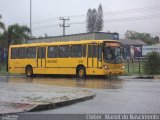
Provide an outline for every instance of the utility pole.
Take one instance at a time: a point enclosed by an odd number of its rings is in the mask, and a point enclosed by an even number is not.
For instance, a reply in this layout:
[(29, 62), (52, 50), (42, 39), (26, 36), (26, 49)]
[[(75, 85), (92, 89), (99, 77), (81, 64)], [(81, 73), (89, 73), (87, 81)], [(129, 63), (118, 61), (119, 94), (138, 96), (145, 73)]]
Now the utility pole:
[(30, 38), (32, 38), (32, 0), (30, 0)]
[(63, 36), (65, 36), (65, 29), (66, 27), (70, 27), (69, 23), (67, 26), (65, 22), (67, 19), (69, 22), (69, 18), (60, 17), (60, 20), (64, 21), (63, 22), (63, 24), (60, 24), (60, 27), (63, 27)]

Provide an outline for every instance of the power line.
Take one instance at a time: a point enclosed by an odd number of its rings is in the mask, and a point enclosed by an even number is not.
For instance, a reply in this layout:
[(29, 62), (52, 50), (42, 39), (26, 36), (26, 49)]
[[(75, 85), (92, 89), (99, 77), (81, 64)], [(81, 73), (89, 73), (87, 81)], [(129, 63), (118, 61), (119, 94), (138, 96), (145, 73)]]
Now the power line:
[[(145, 19), (146, 20), (154, 18), (155, 19), (159, 19), (160, 18), (160, 14), (156, 14), (154, 15), (149, 15), (143, 16), (131, 17), (121, 18), (111, 19), (105, 20), (103, 21), (109, 23), (116, 22), (131, 21), (144, 20)], [(59, 22), (58, 24), (54, 24), (44, 25), (39, 27), (35, 27), (34, 29), (46, 27), (50, 27), (59, 25)], [(83, 22), (71, 22), (70, 25), (73, 25), (84, 24), (87, 22), (85, 21), (81, 21)]]
[(35, 30), (43, 28), (48, 28), (55, 27), (59, 27), (59, 24), (47, 24), (49, 25), (45, 25), (32, 28)]
[[(112, 19), (104, 20), (104, 22), (111, 23), (111, 22), (115, 22), (128, 21), (134, 21), (148, 19), (159, 19), (160, 18), (160, 14), (156, 14), (154, 15), (148, 15), (144, 16), (130, 17), (122, 18)], [(72, 24), (83, 24), (87, 22), (72, 22), (74, 23), (69, 23)]]
[(146, 7), (134, 9), (123, 10), (117, 11), (108, 12), (104, 12), (104, 14), (110, 15), (114, 15), (119, 14), (117, 15), (122, 14), (126, 14), (130, 13), (141, 12), (145, 11), (146, 12), (153, 11), (160, 10), (160, 9), (159, 5), (155, 5), (157, 6)]
[(70, 23), (71, 25), (80, 24), (85, 24), (87, 22), (74, 22)]
[[(159, 19), (160, 18), (160, 14), (157, 14), (153, 15), (148, 15), (144, 16), (130, 17), (122, 18), (112, 19), (104, 20), (105, 23), (112, 23), (117, 22), (132, 21), (142, 20), (155, 19)], [(49, 27), (58, 26), (58, 24), (48, 24), (50, 25), (46, 25), (34, 28), (34, 29), (45, 28)], [(86, 24), (86, 21), (81, 21), (83, 22), (73, 22), (69, 24), (71, 25), (75, 25)]]
[[(124, 10), (116, 11), (108, 12), (104, 12), (104, 15), (118, 15), (116, 14), (121, 15), (130, 13), (141, 12), (145, 11), (146, 12), (160, 10), (160, 6), (159, 8), (160, 5), (154, 5), (156, 6), (146, 7), (134, 9)], [(46, 19), (43, 20), (33, 21), (34, 24), (42, 23), (50, 21), (58, 20), (60, 18), (58, 17), (54, 17)], [(78, 15), (66, 16), (64, 17), (75, 18), (79, 18), (86, 17), (86, 14), (80, 14), (82, 15)]]
[(33, 21), (34, 24), (45, 23), (43, 22), (55, 21), (59, 20), (59, 17), (51, 17), (53, 18), (49, 18), (41, 20)]
[[(153, 19), (151, 18), (158, 19), (160, 18), (160, 14), (156, 14), (154, 15), (148, 15), (144, 16), (130, 17), (121, 18), (109, 19), (103, 21), (109, 23), (116, 22), (131, 21), (144, 20)], [(46, 27), (50, 27), (59, 25), (59, 23), (55, 24), (50, 24), (36, 27), (33, 28), (36, 29)], [(81, 21), (83, 22), (71, 22), (70, 25), (73, 25), (84, 24), (87, 22), (85, 21)]]
[(142, 16), (134, 17), (120, 18), (116, 19), (104, 20), (104, 22), (111, 22), (109, 23), (113, 22), (117, 22), (128, 21), (134, 21), (148, 19), (156, 19), (160, 18), (160, 14), (156, 14), (154, 15), (150, 15)]
[[(160, 14), (157, 14), (153, 15), (141, 16), (133, 17), (119, 18), (104, 20), (105, 24), (106, 22), (109, 23), (119, 22), (128, 21), (132, 21), (143, 20), (152, 19), (156, 19), (160, 18)], [(114, 15), (118, 14), (118, 15), (122, 14), (123, 16), (123, 14), (132, 13), (145, 11), (148, 12), (146, 11), (160, 10), (159, 6), (158, 8), (159, 5), (157, 5), (155, 6), (147, 7), (135, 9), (124, 10), (111, 12), (104, 12), (104, 15)], [(37, 27), (34, 27), (34, 29), (38, 29), (45, 28), (49, 27), (58, 26), (59, 22), (58, 24), (53, 24), (45, 25)], [(81, 21), (83, 22), (73, 22), (69, 24), (74, 25), (84, 24), (87, 22), (85, 21)], [(44, 20), (39, 21), (39, 23), (44, 22), (46, 22), (46, 20), (50, 21), (51, 19), (53, 22), (53, 19), (58, 19), (58, 17), (55, 17), (51, 18)], [(70, 16), (68, 17), (76, 18), (80, 18), (85, 16), (87, 15), (72, 15), (74, 16)], [(61, 27), (63, 27), (63, 24), (61, 24)], [(65, 27), (64, 28), (65, 30)]]

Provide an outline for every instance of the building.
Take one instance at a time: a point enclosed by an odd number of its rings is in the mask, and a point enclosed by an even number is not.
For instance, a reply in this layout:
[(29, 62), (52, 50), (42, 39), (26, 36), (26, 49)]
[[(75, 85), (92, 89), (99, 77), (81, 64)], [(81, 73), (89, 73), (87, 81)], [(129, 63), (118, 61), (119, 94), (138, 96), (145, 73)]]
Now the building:
[(37, 38), (26, 41), (29, 43), (45, 42), (53, 42), (68, 41), (72, 41), (87, 40), (92, 40), (90, 39), (97, 40), (101, 40), (108, 39), (117, 40), (119, 39), (119, 35), (118, 33), (102, 32), (96, 32), (92, 33), (86, 33), (76, 34), (61, 36), (53, 36), (51, 37)]

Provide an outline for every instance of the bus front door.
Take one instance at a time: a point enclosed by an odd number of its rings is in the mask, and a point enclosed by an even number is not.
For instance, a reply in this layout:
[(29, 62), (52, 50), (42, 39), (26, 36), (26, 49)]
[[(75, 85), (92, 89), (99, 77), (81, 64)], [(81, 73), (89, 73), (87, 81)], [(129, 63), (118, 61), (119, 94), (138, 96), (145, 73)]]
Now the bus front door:
[(89, 44), (88, 49), (88, 68), (98, 68), (102, 67), (102, 61), (101, 58), (102, 60), (101, 55), (102, 53), (101, 46), (97, 44)]
[(42, 68), (46, 67), (46, 47), (38, 47), (38, 55), (37, 64), (38, 68)]

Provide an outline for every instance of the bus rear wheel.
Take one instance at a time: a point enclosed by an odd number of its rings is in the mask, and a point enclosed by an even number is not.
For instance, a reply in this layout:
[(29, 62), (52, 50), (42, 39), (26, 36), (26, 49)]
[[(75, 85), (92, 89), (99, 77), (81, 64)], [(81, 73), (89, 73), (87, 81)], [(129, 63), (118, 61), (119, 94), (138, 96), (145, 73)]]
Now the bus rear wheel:
[(26, 76), (28, 77), (32, 77), (33, 73), (33, 70), (31, 66), (27, 66), (26, 69)]
[(77, 76), (80, 78), (84, 78), (86, 75), (86, 71), (84, 67), (83, 66), (79, 66), (81, 67), (78, 67), (77, 72)]

